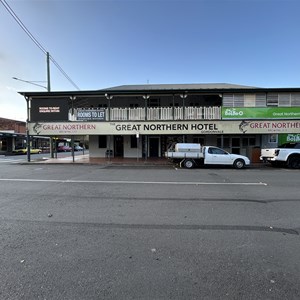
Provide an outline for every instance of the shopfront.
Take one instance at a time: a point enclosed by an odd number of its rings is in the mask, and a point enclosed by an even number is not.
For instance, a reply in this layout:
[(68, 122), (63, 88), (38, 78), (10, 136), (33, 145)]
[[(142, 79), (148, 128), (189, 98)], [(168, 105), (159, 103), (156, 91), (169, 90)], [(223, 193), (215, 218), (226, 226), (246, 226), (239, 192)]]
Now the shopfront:
[(300, 89), (271, 89), (253, 88), (245, 86), (211, 84), (211, 85), (195, 84), (197, 85), (150, 85), (118, 87), (94, 91), (37, 93), (22, 93), (28, 103), (28, 127), (30, 135), (56, 137), (66, 137), (73, 140), (81, 136), (87, 136), (90, 157), (115, 157), (142, 158), (163, 157), (164, 152), (174, 143), (179, 142), (200, 143), (206, 145), (213, 145), (221, 147), (233, 153), (256, 157), (258, 152), (261, 147), (277, 146), (282, 135), (300, 135)]

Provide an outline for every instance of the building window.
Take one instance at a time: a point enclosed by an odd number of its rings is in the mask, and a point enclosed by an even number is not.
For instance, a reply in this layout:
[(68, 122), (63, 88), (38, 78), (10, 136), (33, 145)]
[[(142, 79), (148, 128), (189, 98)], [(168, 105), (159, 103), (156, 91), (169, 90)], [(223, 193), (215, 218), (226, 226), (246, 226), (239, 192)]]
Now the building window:
[(291, 105), (291, 94), (287, 94), (281, 93), (279, 95), (278, 102), (278, 106), (281, 107), (290, 107)]
[(291, 106), (300, 106), (300, 93), (292, 93), (291, 96)]
[(278, 106), (278, 98), (279, 98), (278, 94), (274, 93), (268, 93), (267, 96), (267, 106)]
[(137, 140), (136, 136), (131, 136), (131, 140), (130, 145), (131, 143), (131, 148), (137, 148)]
[(100, 135), (98, 138), (98, 144), (99, 148), (107, 148), (107, 137), (103, 135)]
[(252, 146), (256, 146), (256, 138), (254, 137), (246, 137), (242, 139), (242, 146), (245, 147)]
[(278, 135), (276, 134), (270, 134), (269, 137), (269, 143), (278, 143)]
[(229, 148), (230, 146), (230, 138), (228, 137), (223, 137), (223, 145), (222, 144), (222, 138), (220, 137), (218, 137), (217, 140), (217, 146), (223, 148), (221, 147), (225, 148)]
[(193, 139), (193, 143), (197, 143), (201, 145), (204, 145), (204, 139), (205, 138), (201, 137), (194, 136)]
[(257, 107), (266, 107), (266, 94), (262, 93), (263, 94), (256, 94), (256, 98), (255, 105)]

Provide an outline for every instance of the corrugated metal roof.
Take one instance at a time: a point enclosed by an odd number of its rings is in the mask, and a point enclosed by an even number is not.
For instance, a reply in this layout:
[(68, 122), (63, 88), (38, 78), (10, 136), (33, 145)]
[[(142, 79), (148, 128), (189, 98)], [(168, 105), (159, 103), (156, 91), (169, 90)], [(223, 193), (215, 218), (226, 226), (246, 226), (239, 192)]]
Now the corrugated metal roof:
[(277, 93), (284, 92), (282, 93), (291, 92), (300, 92), (300, 88), (265, 88), (241, 85), (224, 83), (204, 83), (200, 84), (156, 84), (134, 85), (125, 85), (96, 90), (74, 91), (31, 92), (20, 92), (18, 93), (26, 97), (41, 97), (45, 98), (50, 96), (53, 97), (68, 97), (72, 96), (85, 97), (94, 97), (103, 96), (107, 93), (113, 95), (141, 95), (146, 93), (159, 95), (166, 94), (173, 94), (185, 92), (190, 94), (205, 93), (254, 93), (273, 92)]
[(174, 90), (197, 90), (206, 89), (204, 90), (211, 89), (244, 89), (259, 88), (257, 87), (249, 86), (233, 84), (223, 83), (205, 83), (201, 84), (156, 84), (134, 85), (123, 85), (104, 89), (104, 90), (109, 91), (130, 91), (157, 90), (155, 91), (162, 90), (169, 90), (167, 91)]

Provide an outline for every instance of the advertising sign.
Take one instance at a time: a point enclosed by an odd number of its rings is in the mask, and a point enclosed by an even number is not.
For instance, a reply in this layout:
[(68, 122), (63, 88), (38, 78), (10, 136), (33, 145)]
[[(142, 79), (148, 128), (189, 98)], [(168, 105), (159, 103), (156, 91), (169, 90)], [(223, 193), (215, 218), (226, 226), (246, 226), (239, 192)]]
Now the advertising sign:
[(67, 121), (68, 119), (68, 100), (66, 99), (47, 99), (43, 98), (39, 99), (34, 98), (36, 99), (31, 100), (30, 120), (33, 121)]
[(250, 107), (234, 107), (230, 108), (222, 107), (222, 119), (279, 119), (300, 119), (300, 107)]
[(298, 134), (300, 131), (300, 120), (281, 120), (259, 121), (239, 121), (200, 121), (154, 122), (68, 122), (63, 122), (47, 123), (37, 122), (28, 124), (29, 130), (31, 135), (44, 135), (48, 136), (55, 135), (135, 135), (139, 132), (139, 135), (166, 135), (189, 134), (261, 134), (294, 133)]
[(300, 133), (296, 133), (294, 134), (291, 133), (287, 134), (280, 134), (279, 137), (279, 145), (286, 143), (292, 143), (297, 142), (295, 143), (300, 143)]
[(76, 115), (76, 119), (79, 121), (105, 121), (106, 117), (106, 113), (105, 109), (101, 109), (78, 109)]

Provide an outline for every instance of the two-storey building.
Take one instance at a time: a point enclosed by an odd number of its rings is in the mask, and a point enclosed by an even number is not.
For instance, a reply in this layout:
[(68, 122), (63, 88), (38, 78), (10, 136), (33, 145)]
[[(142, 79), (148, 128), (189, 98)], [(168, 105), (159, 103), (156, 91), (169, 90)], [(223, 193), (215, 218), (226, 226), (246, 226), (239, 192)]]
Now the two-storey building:
[(286, 140), (300, 140), (300, 88), (262, 88), (229, 84), (160, 84), (154, 85), (128, 85), (92, 91), (36, 92), (21, 92), (27, 101), (28, 113), (28, 125), (29, 135), (37, 135), (80, 139), (89, 141), (89, 152), (90, 158), (105, 157), (129, 157), (136, 158), (163, 157), (163, 153), (175, 142), (191, 142), (219, 146), (232, 152), (249, 156), (254, 161), (258, 160), (260, 148), (274, 146)]

